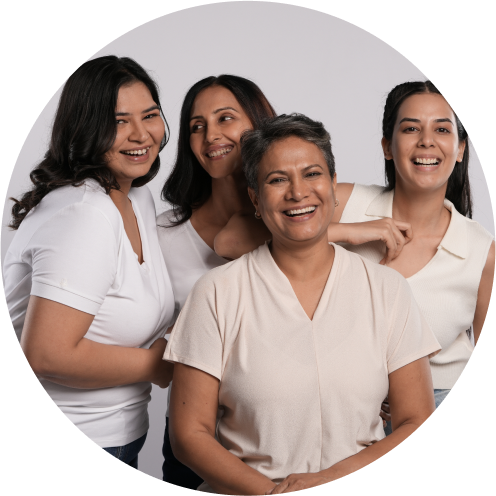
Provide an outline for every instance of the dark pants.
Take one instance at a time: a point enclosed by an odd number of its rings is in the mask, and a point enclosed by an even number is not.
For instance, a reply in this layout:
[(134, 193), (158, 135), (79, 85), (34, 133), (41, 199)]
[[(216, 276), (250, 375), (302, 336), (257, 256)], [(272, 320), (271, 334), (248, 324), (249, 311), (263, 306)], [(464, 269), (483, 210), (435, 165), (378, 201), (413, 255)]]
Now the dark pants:
[(163, 480), (169, 483), (186, 488), (196, 490), (199, 485), (204, 481), (190, 469), (177, 460), (173, 454), (170, 442), (169, 433), (168, 418), (166, 418), (166, 425), (164, 437), (164, 441), (162, 451), (164, 457), (163, 470)]
[(128, 444), (123, 446), (103, 448), (107, 452), (130, 466), (136, 469), (138, 468), (138, 454), (142, 448), (145, 442), (147, 434), (143, 435), (143, 436), (132, 442)]

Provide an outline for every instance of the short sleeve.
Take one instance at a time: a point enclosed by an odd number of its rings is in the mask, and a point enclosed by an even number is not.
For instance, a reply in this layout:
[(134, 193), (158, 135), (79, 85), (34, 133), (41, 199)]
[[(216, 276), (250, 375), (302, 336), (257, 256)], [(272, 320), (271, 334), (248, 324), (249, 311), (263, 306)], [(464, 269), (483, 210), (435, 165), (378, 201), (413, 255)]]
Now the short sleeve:
[(41, 226), (29, 241), (28, 250), (31, 256), (32, 274), (32, 282), (31, 295), (37, 296), (58, 302), (89, 314), (96, 315), (115, 278), (117, 263), (117, 243), (112, 225), (102, 211), (86, 203), (75, 203), (64, 208)]
[(422, 315), (415, 300), (412, 292), (406, 280), (402, 279), (398, 279), (399, 285), (396, 292), (395, 302), (392, 308), (387, 350), (387, 360), (388, 374), (416, 360), (435, 352), (441, 348), (438, 342), (424, 317)]
[(215, 377), (220, 380), (222, 375), (223, 339), (219, 329), (216, 300), (216, 288), (208, 273), (199, 279), (191, 291), (179, 315), (172, 332), (163, 358), (168, 361), (181, 363), (201, 370)]

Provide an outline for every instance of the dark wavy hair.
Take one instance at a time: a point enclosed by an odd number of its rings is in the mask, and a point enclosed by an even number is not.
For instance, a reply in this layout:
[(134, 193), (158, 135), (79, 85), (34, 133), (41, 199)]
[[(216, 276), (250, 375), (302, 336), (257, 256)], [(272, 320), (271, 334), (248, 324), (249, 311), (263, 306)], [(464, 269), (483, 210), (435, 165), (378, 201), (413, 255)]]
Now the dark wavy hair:
[[(30, 178), (34, 186), (18, 200), (13, 197), (12, 220), (8, 227), (17, 230), (27, 214), (50, 192), (57, 188), (68, 185), (79, 186), (87, 179), (95, 179), (104, 189), (108, 195), (112, 189), (120, 189), (115, 177), (107, 166), (106, 155), (115, 141), (117, 129), (115, 113), (119, 89), (135, 82), (141, 82), (147, 87), (155, 103), (160, 107), (158, 87), (154, 81), (138, 63), (128, 57), (104, 56), (86, 62), (71, 75), (64, 86), (59, 102), (53, 125), (49, 147), (42, 161), (30, 172)], [(160, 159), (158, 155), (147, 174), (134, 180), (131, 186), (139, 187), (149, 182), (158, 173), (160, 166)], [(168, 141), (168, 126), (161, 110), (167, 130), (161, 143), (160, 151)]]
[(265, 120), (257, 130), (243, 132), (241, 143), (241, 152), (244, 172), (249, 186), (258, 194), (258, 176), (259, 164), (273, 143), (291, 137), (296, 137), (314, 144), (321, 150), (328, 167), (331, 178), (335, 176), (335, 161), (332, 149), (330, 135), (321, 122), (315, 121), (302, 114), (294, 113), (289, 115), (283, 114), (271, 119)]
[(220, 86), (229, 90), (235, 97), (250, 120), (253, 128), (257, 129), (265, 119), (275, 117), (275, 111), (259, 87), (253, 82), (242, 77), (231, 75), (221, 75), (208, 77), (199, 81), (191, 87), (185, 96), (181, 110), (177, 153), (175, 162), (171, 173), (163, 187), (161, 197), (172, 205), (176, 221), (167, 227), (179, 225), (190, 219), (194, 209), (199, 208), (211, 196), (211, 178), (198, 161), (191, 149), (190, 142), (190, 121), (192, 108), (195, 100), (199, 93), (205, 89), (214, 86)]
[[(448, 180), (447, 189), (445, 197), (452, 202), (458, 212), (472, 219), (472, 201), (470, 187), (468, 170), (469, 160), (469, 149), (468, 134), (454, 111), (459, 142), (465, 142), (465, 148), (463, 157), (461, 162), (457, 162), (453, 171)], [(401, 104), (409, 97), (416, 94), (430, 93), (441, 94), (431, 81), (415, 81), (413, 82), (406, 82), (398, 85), (391, 90), (387, 97), (385, 105), (382, 125), (383, 137), (389, 141), (392, 140), (393, 131)], [(396, 182), (396, 172), (393, 159), (389, 160), (385, 159), (385, 172), (387, 189), (390, 190), (394, 189)]]

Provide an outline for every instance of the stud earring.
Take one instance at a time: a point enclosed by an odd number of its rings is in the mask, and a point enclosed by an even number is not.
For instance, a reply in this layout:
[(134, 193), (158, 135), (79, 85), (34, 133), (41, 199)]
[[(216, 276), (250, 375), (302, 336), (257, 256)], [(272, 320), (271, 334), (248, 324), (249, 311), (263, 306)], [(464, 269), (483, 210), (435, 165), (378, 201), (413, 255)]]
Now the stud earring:
[(261, 219), (261, 216), (258, 212), (257, 210), (254, 215), (256, 219)]
[(335, 202), (335, 207), (338, 207), (340, 202), (339, 203), (339, 199), (336, 199)]

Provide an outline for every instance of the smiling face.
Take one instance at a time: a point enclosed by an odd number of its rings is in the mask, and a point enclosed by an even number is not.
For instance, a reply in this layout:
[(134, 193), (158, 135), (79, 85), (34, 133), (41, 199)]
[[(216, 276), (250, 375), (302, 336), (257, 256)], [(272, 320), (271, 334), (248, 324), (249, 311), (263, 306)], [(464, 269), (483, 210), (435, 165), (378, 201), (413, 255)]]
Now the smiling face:
[(190, 125), (190, 145), (193, 152), (199, 162), (212, 178), (220, 178), (225, 177), (241, 170), (240, 138), (243, 132), (253, 128), (251, 121), (233, 94), (227, 89), (221, 86), (212, 86), (201, 91), (196, 98), (192, 107)]
[(250, 187), (249, 192), (251, 199), (273, 237), (274, 241), (278, 240), (283, 242), (294, 241), (300, 242), (320, 240), (323, 235), (327, 238), (327, 228), (334, 214), (335, 202), (336, 175), (331, 178), (328, 166), (321, 151), (315, 144), (296, 137), (291, 137), (272, 143), (259, 165), (258, 180), (259, 190), (258, 195)]
[(413, 190), (431, 190), (446, 189), (448, 180), (457, 161), (461, 163), (466, 142), (459, 142), (454, 113), (446, 101), (441, 95), (433, 93), (423, 93), (414, 95), (406, 99), (399, 108), (391, 142), (383, 138), (382, 142), (385, 158), (394, 160), (397, 186)]
[(165, 131), (165, 126), (158, 107), (146, 86), (140, 82), (119, 88), (116, 110), (117, 134), (111, 149), (107, 154), (108, 167), (113, 173), (117, 181), (121, 187), (129, 186), (134, 179), (146, 175), (157, 157)]

